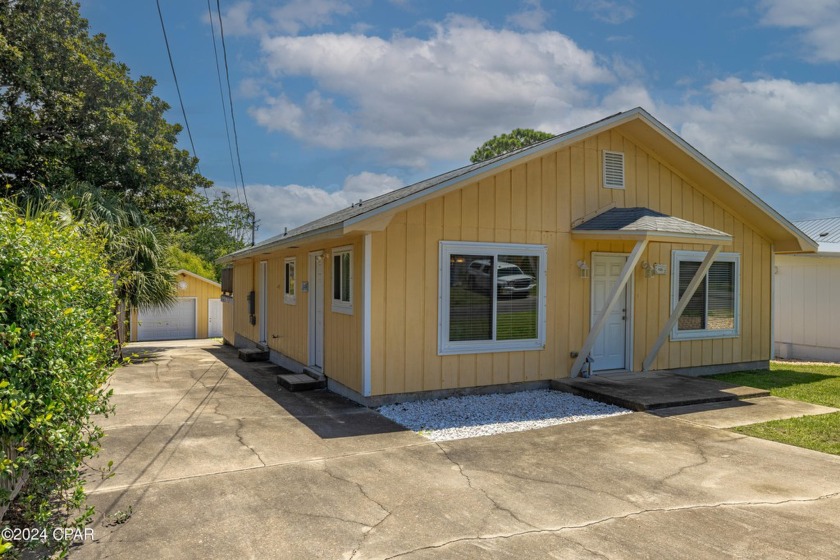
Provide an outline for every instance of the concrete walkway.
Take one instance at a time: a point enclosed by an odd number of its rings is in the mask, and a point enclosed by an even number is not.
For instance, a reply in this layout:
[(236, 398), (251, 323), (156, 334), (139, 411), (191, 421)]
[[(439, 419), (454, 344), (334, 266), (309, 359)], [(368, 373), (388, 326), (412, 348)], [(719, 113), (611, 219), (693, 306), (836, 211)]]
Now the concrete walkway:
[(677, 420), (640, 413), (531, 431), (434, 444), (363, 408), (325, 392), (289, 393), (278, 389), (269, 365), (241, 363), (230, 349), (207, 345), (162, 348), (148, 361), (120, 369), (113, 380), (117, 413), (104, 421), (107, 434), (98, 465), (114, 460), (115, 476), (106, 480), (92, 479), (90, 502), (98, 509), (93, 523), (96, 539), (72, 550), (70, 558), (328, 558), (730, 558), (827, 558), (836, 555), (840, 521), (840, 458)]

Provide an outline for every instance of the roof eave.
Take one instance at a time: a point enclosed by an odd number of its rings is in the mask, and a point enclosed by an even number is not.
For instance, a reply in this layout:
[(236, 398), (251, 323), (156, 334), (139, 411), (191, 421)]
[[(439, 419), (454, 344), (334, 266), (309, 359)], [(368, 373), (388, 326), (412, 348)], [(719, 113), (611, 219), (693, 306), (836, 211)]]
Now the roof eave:
[(175, 272), (176, 275), (180, 274), (184, 274), (213, 285), (220, 288), (221, 284), (218, 283), (213, 280), (204, 277), (185, 269), (180, 269)]
[(695, 243), (710, 244), (731, 245), (733, 241), (732, 235), (700, 234), (694, 234), (674, 232), (642, 231), (600, 230), (572, 230), (572, 237), (576, 239), (593, 239), (638, 240), (646, 239), (651, 242)]
[(583, 127), (566, 134), (562, 134), (553, 139), (542, 142), (530, 149), (525, 149), (500, 159), (493, 163), (458, 176), (426, 189), (417, 192), (346, 220), (344, 223), (347, 228), (359, 229), (358, 224), (412, 202), (435, 194), (447, 188), (470, 181), (487, 174), (491, 174), (503, 167), (510, 166), (545, 150), (558, 148), (566, 144), (570, 144), (597, 133), (602, 129), (612, 127), (646, 114), (643, 109), (637, 107)]
[(246, 258), (252, 257), (256, 255), (265, 254), (305, 241), (310, 241), (319, 237), (329, 237), (336, 232), (343, 234), (344, 222), (338, 222), (338, 223), (292, 236), (276, 240), (270, 243), (258, 244), (229, 254), (219, 258), (215, 262), (220, 265), (227, 264)]
[(641, 108), (637, 108), (637, 115), (650, 126), (665, 136), (709, 171), (731, 187), (780, 225), (792, 237), (796, 240), (802, 252), (811, 252), (817, 250), (817, 245), (813, 240), (777, 211), (756, 195), (745, 186), (665, 125)]

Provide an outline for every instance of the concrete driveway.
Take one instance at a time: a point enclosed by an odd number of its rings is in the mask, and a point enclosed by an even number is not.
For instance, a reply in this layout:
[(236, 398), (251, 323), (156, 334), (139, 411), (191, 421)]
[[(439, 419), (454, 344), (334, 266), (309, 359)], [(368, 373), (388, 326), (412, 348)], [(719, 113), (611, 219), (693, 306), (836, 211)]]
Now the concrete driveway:
[(434, 444), (363, 408), (326, 392), (290, 393), (278, 389), (270, 365), (240, 363), (232, 350), (207, 342), (164, 346), (147, 361), (119, 369), (113, 381), (117, 414), (103, 421), (107, 434), (97, 465), (113, 460), (116, 475), (106, 480), (92, 479), (90, 501), (98, 510), (93, 525), (96, 540), (72, 549), (71, 558), (412, 558), (836, 558), (840, 531), (840, 458), (739, 435), (680, 420), (640, 413), (525, 432)]

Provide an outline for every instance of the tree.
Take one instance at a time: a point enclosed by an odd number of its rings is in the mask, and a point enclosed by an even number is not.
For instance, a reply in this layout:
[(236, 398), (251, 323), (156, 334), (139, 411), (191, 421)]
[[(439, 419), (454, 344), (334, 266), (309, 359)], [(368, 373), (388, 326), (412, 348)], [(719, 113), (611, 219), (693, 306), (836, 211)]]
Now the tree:
[(18, 0), (0, 3), (0, 170), (7, 183), (6, 196), (38, 190), (54, 191), (70, 184), (85, 183), (116, 194), (143, 212), (152, 223), (169, 230), (186, 231), (196, 223), (202, 202), (200, 190), (211, 183), (197, 172), (197, 159), (176, 146), (180, 125), (167, 122), (163, 116), (169, 106), (153, 94), (155, 81), (148, 77), (132, 80), (126, 65), (116, 62), (102, 35), (90, 36), (87, 21), (80, 16), (78, 5), (69, 0)]
[(177, 270), (183, 269), (203, 277), (210, 279), (217, 279), (216, 267), (210, 262), (196, 254), (185, 250), (176, 245), (170, 247), (169, 263), (172, 269)]
[(491, 159), (496, 157), (554, 137), (552, 134), (531, 129), (525, 129), (517, 128), (509, 133), (494, 137), (486, 142), (476, 149), (470, 159), (471, 163), (477, 163)]
[[(46, 212), (33, 219), (22, 215), (9, 201), (0, 200), (0, 309), (0, 507), (9, 504), (11, 481), (26, 477), (26, 483), (12, 503), (3, 523), (19, 528), (43, 528), (47, 546), (67, 549), (71, 541), (56, 542), (52, 527), (84, 527), (93, 510), (84, 506), (82, 462), (96, 453), (103, 431), (92, 422), (92, 416), (109, 412), (109, 391), (104, 385), (112, 369), (114, 291), (112, 273), (103, 266), (105, 240), (90, 236), (77, 221), (68, 224), (60, 213)], [(0, 541), (0, 557), (10, 544)], [(11, 542), (12, 546), (26, 546), (27, 542)]]
[(252, 225), (255, 229), (259, 224), (252, 224), (252, 217), (251, 212), (245, 205), (235, 202), (227, 192), (221, 192), (218, 196), (212, 197), (205, 207), (198, 224), (186, 235), (180, 236), (180, 244), (182, 249), (188, 252), (196, 254), (206, 261), (213, 264), (216, 270), (215, 279), (220, 278), (221, 267), (215, 264), (216, 259), (227, 254), (243, 248), (249, 245), (252, 233)]
[(77, 225), (81, 232), (92, 238), (102, 239), (105, 244), (104, 260), (103, 264), (114, 276), (115, 292), (120, 303), (128, 307), (145, 308), (170, 304), (175, 298), (174, 271), (169, 265), (169, 244), (157, 227), (150, 223), (141, 211), (112, 193), (84, 184), (75, 184), (37, 198), (31, 194), (15, 198), (19, 205), (25, 206), (27, 216), (33, 218), (48, 214), (61, 215), (64, 225)]

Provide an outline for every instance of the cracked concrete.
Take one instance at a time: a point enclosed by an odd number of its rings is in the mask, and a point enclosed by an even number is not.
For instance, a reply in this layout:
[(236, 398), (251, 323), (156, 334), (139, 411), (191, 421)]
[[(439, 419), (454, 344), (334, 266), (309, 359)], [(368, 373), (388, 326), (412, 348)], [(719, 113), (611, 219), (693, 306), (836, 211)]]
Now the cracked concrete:
[[(71, 558), (414, 558), (627, 558), (652, 557), (728, 558), (811, 558), (835, 556), (840, 525), (840, 458), (739, 435), (682, 420), (641, 413), (532, 431), (435, 444), (402, 429), (373, 412), (326, 392), (288, 393), (277, 388), (270, 367), (240, 363), (232, 350), (206, 342), (206, 347), (163, 348), (149, 360), (119, 370), (114, 379), (116, 414), (104, 422), (107, 436), (94, 468), (114, 459), (116, 475), (106, 480), (92, 480), (90, 502), (98, 508), (93, 524), (96, 540), (72, 549)], [(133, 514), (123, 525), (106, 526), (107, 516), (131, 506)]]

